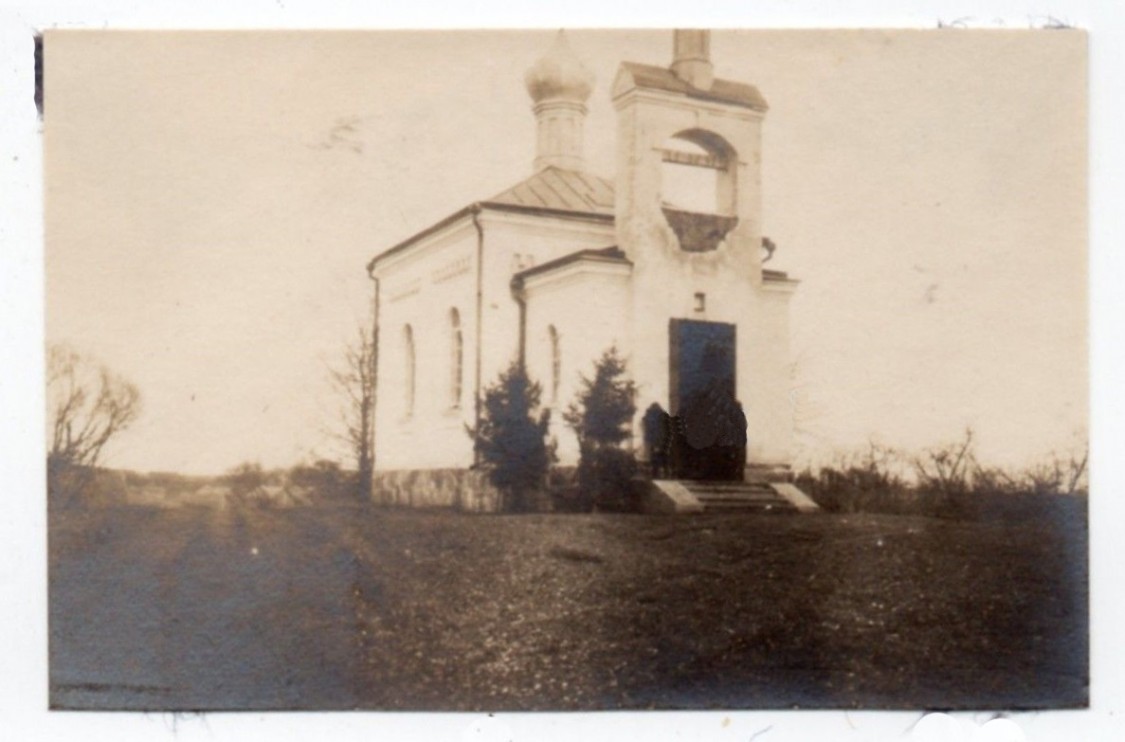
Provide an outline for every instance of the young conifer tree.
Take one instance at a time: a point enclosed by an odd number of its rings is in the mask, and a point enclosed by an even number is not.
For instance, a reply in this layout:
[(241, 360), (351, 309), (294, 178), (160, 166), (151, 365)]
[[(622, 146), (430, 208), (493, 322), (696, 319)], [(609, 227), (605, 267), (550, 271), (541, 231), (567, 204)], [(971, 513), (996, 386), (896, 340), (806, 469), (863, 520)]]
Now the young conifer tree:
[(579, 439), (580, 457), (578, 472), (579, 488), (591, 505), (613, 509), (625, 508), (628, 502), (629, 481), (634, 473), (635, 463), (631, 452), (626, 445), (631, 438), (631, 426), (635, 410), (635, 384), (628, 378), (626, 363), (614, 346), (608, 349), (596, 363), (593, 378), (581, 376), (581, 388), (576, 399), (564, 414), (564, 419), (575, 431)]
[(540, 410), (541, 386), (531, 380), (519, 363), (513, 363), (484, 393), (481, 420), (475, 436), (475, 448), (492, 484), (502, 495), (501, 509), (507, 512), (523, 512), (533, 509), (534, 494), (543, 488), (549, 467), (554, 460), (554, 451), (548, 444), (549, 410)]

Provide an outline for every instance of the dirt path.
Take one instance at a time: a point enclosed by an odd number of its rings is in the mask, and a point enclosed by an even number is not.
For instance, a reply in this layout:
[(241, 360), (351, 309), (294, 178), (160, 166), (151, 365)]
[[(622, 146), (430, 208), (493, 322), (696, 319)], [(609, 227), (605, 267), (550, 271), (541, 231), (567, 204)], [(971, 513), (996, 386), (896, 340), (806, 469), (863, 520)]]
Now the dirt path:
[(356, 566), (334, 536), (334, 523), (313, 511), (261, 512), (246, 520), (223, 510), (113, 511), (84, 514), (86, 521), (52, 533), (52, 553), (67, 549), (66, 539), (81, 541), (82, 558), (55, 558), (51, 574), (51, 702), (54, 707), (142, 709), (169, 707), (194, 709), (347, 708), (355, 706), (358, 656), (352, 593)]

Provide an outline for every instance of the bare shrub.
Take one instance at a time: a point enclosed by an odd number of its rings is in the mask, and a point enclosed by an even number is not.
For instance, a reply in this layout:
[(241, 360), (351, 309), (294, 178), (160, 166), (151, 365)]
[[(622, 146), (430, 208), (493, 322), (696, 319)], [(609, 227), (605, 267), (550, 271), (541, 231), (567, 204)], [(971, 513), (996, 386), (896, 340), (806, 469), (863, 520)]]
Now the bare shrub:
[(974, 460), (973, 469), (971, 475), (971, 490), (974, 496), (978, 497), (992, 495), (1014, 495), (1027, 492), (1026, 477), (1019, 473), (1015, 473), (998, 466), (985, 466)]
[(798, 476), (796, 484), (806, 491), (825, 511), (850, 513), (872, 511), (887, 512), (908, 511), (913, 494), (902, 476), (902, 457), (896, 449), (871, 440), (864, 449), (848, 454), (839, 455), (832, 465), (820, 468), (815, 475), (810, 469)]
[(259, 463), (253, 462), (243, 462), (230, 470), (222, 479), (229, 489), (228, 504), (236, 508), (252, 507), (262, 509), (272, 508), (276, 503), (264, 489), (269, 480), (269, 473), (265, 472)]
[(1021, 484), (1026, 490), (1038, 494), (1067, 495), (1086, 495), (1088, 490), (1088, 448), (1084, 445), (1081, 449), (1064, 454), (1053, 453), (1044, 461), (1025, 470), (1021, 478)]
[(832, 512), (875, 512), (923, 515), (959, 519), (1008, 519), (1028, 517), (1056, 507), (1043, 499), (1087, 494), (1087, 453), (1085, 442), (1066, 455), (1050, 454), (1040, 463), (1020, 471), (982, 464), (975, 453), (973, 430), (967, 429), (960, 440), (932, 447), (913, 455), (904, 455), (894, 449), (872, 442), (862, 451), (839, 456), (832, 465), (802, 472), (795, 480), (823, 509)]
[(913, 464), (918, 477), (918, 486), (923, 489), (939, 492), (943, 494), (959, 494), (971, 490), (971, 474), (976, 464), (973, 452), (973, 431), (967, 428), (961, 441), (942, 445), (928, 449), (914, 457)]
[(917, 479), (916, 486), (920, 494), (929, 503), (928, 514), (949, 517), (970, 517), (977, 503), (973, 500), (973, 474), (979, 467), (973, 450), (974, 434), (971, 428), (967, 427), (961, 440), (932, 447), (913, 457), (913, 464)]
[[(329, 505), (343, 504), (355, 501), (355, 494), (359, 485), (357, 478), (361, 476), (357, 472), (344, 470), (337, 462), (321, 459), (310, 465), (300, 464), (293, 467), (287, 473), (287, 481), (289, 485), (309, 493), (310, 500), (316, 504)], [(366, 500), (359, 500), (361, 504)]]

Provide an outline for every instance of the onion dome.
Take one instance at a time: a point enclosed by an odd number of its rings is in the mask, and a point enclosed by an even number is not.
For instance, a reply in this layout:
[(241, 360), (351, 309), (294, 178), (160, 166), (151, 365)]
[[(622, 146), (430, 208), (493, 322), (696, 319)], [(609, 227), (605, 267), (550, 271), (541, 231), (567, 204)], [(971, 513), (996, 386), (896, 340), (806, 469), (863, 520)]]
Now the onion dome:
[(535, 103), (550, 100), (567, 100), (584, 104), (591, 94), (594, 82), (594, 76), (582, 63), (569, 46), (565, 33), (560, 29), (551, 47), (544, 56), (534, 63), (525, 75), (525, 83), (529, 94)]

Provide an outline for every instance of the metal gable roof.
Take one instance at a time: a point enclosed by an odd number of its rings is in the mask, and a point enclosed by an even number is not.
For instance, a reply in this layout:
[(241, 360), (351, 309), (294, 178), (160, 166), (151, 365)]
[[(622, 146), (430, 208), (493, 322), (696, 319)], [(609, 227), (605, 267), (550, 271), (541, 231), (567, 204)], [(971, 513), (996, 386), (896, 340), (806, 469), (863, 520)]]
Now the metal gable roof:
[(549, 166), (514, 186), (482, 202), (486, 205), (494, 204), (557, 211), (586, 213), (610, 216), (614, 215), (614, 188), (610, 181), (592, 174)]
[(467, 206), (375, 256), (368, 264), (369, 272), (381, 260), (409, 247), (420, 239), (482, 208), (490, 208), (548, 215), (569, 216), (613, 221), (614, 215), (614, 189), (611, 181), (593, 174), (549, 166), (493, 197)]

